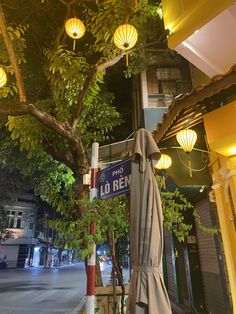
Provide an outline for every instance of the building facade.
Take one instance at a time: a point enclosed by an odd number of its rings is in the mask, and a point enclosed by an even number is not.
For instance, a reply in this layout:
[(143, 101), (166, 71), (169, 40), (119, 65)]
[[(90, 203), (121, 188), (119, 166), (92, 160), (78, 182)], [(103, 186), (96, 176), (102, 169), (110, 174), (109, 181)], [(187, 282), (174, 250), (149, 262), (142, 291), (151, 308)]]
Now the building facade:
[[(236, 61), (236, 48), (232, 39), (232, 30), (236, 31), (235, 24), (235, 6), (234, 1), (212, 1), (163, 1), (165, 27), (170, 30), (168, 41), (169, 48), (176, 50), (178, 56), (169, 50), (158, 52), (158, 49), (152, 51), (153, 56), (146, 72), (142, 73), (139, 79), (135, 83), (136, 107), (134, 128), (145, 127), (153, 132), (154, 137), (159, 147), (172, 156), (172, 167), (167, 171), (178, 187), (185, 188), (185, 194), (191, 201), (203, 226), (210, 228), (220, 229), (220, 233), (216, 235), (210, 235), (201, 231), (194, 216), (190, 222), (196, 227), (186, 240), (184, 244), (179, 246), (171, 234), (165, 233), (166, 248), (165, 253), (165, 280), (173, 306), (179, 313), (235, 313), (236, 292), (235, 288), (236, 280), (235, 249), (235, 202), (236, 198), (234, 182), (235, 163), (234, 159), (235, 152), (227, 156), (218, 150), (228, 143), (231, 148), (236, 145), (235, 129), (228, 127), (236, 125), (232, 120), (235, 115), (228, 105), (234, 106), (235, 92), (235, 66), (226, 72)], [(175, 136), (178, 131), (187, 127), (195, 129), (199, 135), (196, 145), (202, 152), (196, 150), (191, 153), (193, 169), (193, 178), (188, 175), (189, 169), (179, 164), (187, 164), (186, 153), (171, 149), (178, 146)], [(222, 139), (218, 132), (220, 124), (229, 131)], [(228, 107), (232, 119), (228, 122), (223, 122)], [(220, 112), (220, 119), (216, 119), (213, 112), (222, 107), (226, 108)], [(222, 38), (222, 32), (218, 32), (219, 22), (222, 29), (227, 29), (231, 25), (229, 32), (224, 31), (225, 38)], [(210, 41), (211, 51), (204, 41), (205, 35), (212, 37)], [(177, 245), (179, 256), (175, 259), (175, 251)], [(183, 56), (188, 61), (182, 61), (179, 55)], [(217, 121), (216, 125), (212, 127), (212, 121)], [(209, 130), (213, 131), (213, 142)], [(219, 75), (211, 79), (215, 74)], [(212, 111), (213, 117), (209, 117)]]
[(1, 243), (0, 258), (7, 256), (8, 267), (17, 267), (21, 268), (27, 266), (29, 266), (32, 262), (35, 245), (36, 247), (40, 240), (36, 238), (36, 234), (37, 210), (38, 210), (36, 200), (32, 194), (25, 194), (19, 197), (17, 201), (4, 205), (4, 208), (8, 215), (8, 229), (12, 235)]
[[(188, 128), (198, 124), (202, 126), (202, 134), (206, 140), (209, 153), (209, 170), (212, 182), (211, 188), (215, 197), (216, 211), (221, 233), (221, 244), (224, 254), (220, 260), (225, 260), (226, 270), (226, 276), (223, 284), (227, 287), (233, 313), (236, 313), (236, 252), (234, 248), (236, 242), (235, 221), (236, 191), (234, 172), (235, 174), (236, 133), (234, 117), (235, 117), (235, 75), (236, 53), (235, 35), (236, 29), (236, 6), (234, 0), (216, 1), (201, 0), (197, 1), (162, 1), (165, 27), (169, 31), (168, 46), (180, 54), (213, 80), (206, 82), (199, 81), (196, 85), (208, 83), (204, 86), (198, 86), (178, 102), (174, 103), (171, 109), (175, 114), (169, 113), (167, 119), (162, 120), (163, 129), (160, 125), (155, 131), (163, 134), (156, 135), (156, 139), (165, 137), (175, 128), (173, 135), (181, 128), (180, 119), (188, 121)], [(218, 299), (216, 294), (213, 300), (217, 303)], [(198, 114), (198, 120), (193, 116)], [(226, 290), (225, 297), (228, 296)]]

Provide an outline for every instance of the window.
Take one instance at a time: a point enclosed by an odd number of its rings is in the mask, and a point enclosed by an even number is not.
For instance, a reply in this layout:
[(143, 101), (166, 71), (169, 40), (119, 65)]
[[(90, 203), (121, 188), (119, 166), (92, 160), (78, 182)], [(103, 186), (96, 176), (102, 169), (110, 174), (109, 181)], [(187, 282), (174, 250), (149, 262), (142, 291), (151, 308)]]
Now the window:
[(32, 230), (34, 226), (34, 223), (32, 222), (30, 222), (29, 229)]
[(18, 218), (17, 221), (16, 228), (21, 228), (21, 218)]
[(18, 212), (18, 216), (22, 216), (22, 212)]
[(14, 218), (10, 218), (9, 221), (9, 228), (14, 228)]
[(11, 215), (15, 215), (15, 211), (11, 211)]

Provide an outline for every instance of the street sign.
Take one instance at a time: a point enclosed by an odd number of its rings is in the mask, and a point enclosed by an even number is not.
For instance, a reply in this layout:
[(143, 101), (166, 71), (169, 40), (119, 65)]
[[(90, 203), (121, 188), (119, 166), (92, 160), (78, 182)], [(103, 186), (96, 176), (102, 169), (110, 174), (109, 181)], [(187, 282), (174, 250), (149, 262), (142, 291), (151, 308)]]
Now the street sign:
[(130, 188), (131, 174), (131, 160), (129, 159), (119, 162), (112, 166), (104, 169), (100, 171), (98, 179), (99, 198), (104, 200), (107, 199), (120, 195), (128, 193)]

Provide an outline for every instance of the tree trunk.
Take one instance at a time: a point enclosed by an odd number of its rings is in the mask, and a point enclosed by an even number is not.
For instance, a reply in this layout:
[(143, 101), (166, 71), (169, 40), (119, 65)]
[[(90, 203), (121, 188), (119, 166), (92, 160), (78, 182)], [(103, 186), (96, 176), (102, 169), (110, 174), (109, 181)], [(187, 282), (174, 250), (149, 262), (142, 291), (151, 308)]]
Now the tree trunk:
[[(113, 285), (113, 289), (114, 309), (114, 313), (116, 313), (117, 307), (116, 295), (115, 290), (116, 278), (118, 281), (118, 283), (121, 287), (122, 292), (121, 301), (121, 314), (124, 314), (124, 306), (125, 290), (123, 276), (119, 266), (117, 262), (116, 255), (115, 245), (114, 236), (114, 232), (109, 232), (108, 237), (110, 245), (112, 258), (112, 269)], [(116, 273), (116, 277), (115, 275)]]
[(95, 286), (97, 287), (101, 287), (103, 286), (103, 282), (101, 274), (100, 262), (99, 261), (97, 254), (96, 255), (96, 277)]

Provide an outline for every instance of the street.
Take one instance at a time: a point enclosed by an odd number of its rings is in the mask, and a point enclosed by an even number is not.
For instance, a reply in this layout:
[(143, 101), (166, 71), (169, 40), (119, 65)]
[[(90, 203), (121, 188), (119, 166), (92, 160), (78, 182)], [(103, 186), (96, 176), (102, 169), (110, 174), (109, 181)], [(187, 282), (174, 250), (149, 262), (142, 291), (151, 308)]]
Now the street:
[(9, 269), (0, 271), (0, 314), (36, 314), (59, 313), (68, 314), (73, 313), (78, 306), (86, 292), (86, 276), (83, 262), (77, 264), (61, 268), (46, 269), (40, 268), (16, 269)]

